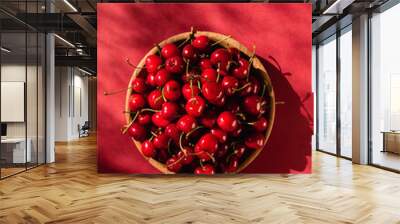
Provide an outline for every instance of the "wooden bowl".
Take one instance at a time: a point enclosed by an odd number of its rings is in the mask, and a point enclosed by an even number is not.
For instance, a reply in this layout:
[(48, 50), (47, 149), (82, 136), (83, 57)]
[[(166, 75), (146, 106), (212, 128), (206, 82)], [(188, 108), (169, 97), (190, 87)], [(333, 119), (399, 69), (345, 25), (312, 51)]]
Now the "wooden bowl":
[[(264, 145), (262, 149), (256, 150), (246, 158), (246, 160), (241, 163), (236, 172), (237, 173), (241, 171), (249, 165), (259, 154), (264, 148), (271, 133), (275, 117), (275, 97), (271, 81), (267, 72), (260, 60), (256, 57), (254, 57), (251, 70), (253, 72), (257, 72), (263, 79), (266, 85), (266, 93), (269, 98), (268, 103), (269, 109), (267, 114), (268, 122), (268, 127), (265, 134), (266, 137)], [(234, 39), (225, 35), (219, 33), (204, 31), (197, 31), (195, 35), (206, 35), (211, 41), (215, 42), (220, 41), (218, 44), (226, 48), (231, 47), (236, 48), (250, 58), (253, 52)], [(154, 159), (144, 156), (141, 151), (141, 143), (132, 139), (137, 149), (147, 161), (161, 172), (165, 174), (173, 174), (175, 173), (168, 170), (165, 164), (161, 163)], [(158, 50), (156, 46), (155, 46), (143, 57), (132, 74), (128, 87), (131, 87), (133, 81), (140, 72), (142, 67), (144, 67), (146, 57), (152, 54), (156, 54)], [(175, 35), (164, 40), (158, 44), (161, 47), (168, 43), (174, 43), (185, 40), (190, 36), (191, 32), (186, 32)], [(129, 99), (132, 93), (132, 89), (128, 88), (126, 95), (125, 111), (129, 112)], [(126, 124), (129, 124), (132, 120), (130, 113), (125, 113)]]

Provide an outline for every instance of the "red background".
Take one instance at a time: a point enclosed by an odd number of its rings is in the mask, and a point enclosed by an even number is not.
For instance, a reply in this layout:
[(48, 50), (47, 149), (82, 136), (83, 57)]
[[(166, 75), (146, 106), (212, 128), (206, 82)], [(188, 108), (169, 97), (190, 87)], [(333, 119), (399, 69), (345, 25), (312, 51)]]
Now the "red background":
[(311, 173), (311, 144), (313, 113), (313, 96), (311, 89), (311, 4), (275, 4), (253, 3), (217, 4), (213, 3), (201, 4), (102, 4), (98, 4), (98, 172), (147, 173), (159, 173), (136, 150), (128, 137), (121, 134), (120, 129), (125, 122), (123, 113), (126, 93), (104, 97), (103, 92), (127, 87), (133, 70), (125, 61), (128, 57), (133, 64), (137, 64), (153, 45), (175, 34), (190, 31), (191, 26), (201, 30), (212, 31), (230, 35), (251, 49), (253, 44), (256, 45), (257, 56), (262, 60), (270, 75), (276, 96), (277, 101), (285, 101), (284, 105), (277, 105), (275, 123), (269, 140), (266, 147), (253, 163), (245, 169), (243, 173)]

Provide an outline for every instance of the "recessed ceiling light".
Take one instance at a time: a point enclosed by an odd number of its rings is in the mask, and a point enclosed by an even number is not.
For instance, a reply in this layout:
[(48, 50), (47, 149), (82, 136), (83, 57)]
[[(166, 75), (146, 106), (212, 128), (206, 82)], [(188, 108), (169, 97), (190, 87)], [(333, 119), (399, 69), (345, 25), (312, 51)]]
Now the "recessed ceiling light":
[(73, 48), (75, 48), (75, 45), (68, 41), (62, 37), (56, 34), (53, 35), (63, 42)]
[(74, 12), (78, 12), (78, 10), (67, 0), (63, 0), (65, 4), (67, 4)]

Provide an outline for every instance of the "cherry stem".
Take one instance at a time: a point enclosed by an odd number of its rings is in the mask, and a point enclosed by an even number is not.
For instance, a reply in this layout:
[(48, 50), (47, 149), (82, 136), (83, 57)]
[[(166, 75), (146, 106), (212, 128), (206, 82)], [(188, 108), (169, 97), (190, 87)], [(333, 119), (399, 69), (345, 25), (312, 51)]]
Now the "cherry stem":
[(141, 112), (147, 112), (145, 111), (152, 112), (156, 112), (154, 113), (159, 112), (160, 112), (160, 110), (156, 110), (149, 108), (145, 108), (140, 111)]
[(244, 114), (242, 113), (237, 113), (236, 116), (238, 116), (242, 118), (242, 120), (246, 120), (246, 118)]
[(203, 169), (204, 165), (202, 161), (200, 160), (202, 159), (199, 160), (201, 168)]
[(106, 96), (110, 95), (114, 95), (128, 90), (131, 89), (132, 89), (132, 87), (128, 87), (128, 88), (119, 89), (114, 91), (109, 92), (105, 91), (104, 94)]
[(193, 80), (191, 78), (190, 82), (191, 96), (192, 99), (194, 96), (193, 84)]
[(133, 118), (128, 125), (123, 128), (122, 133), (125, 134), (132, 124), (133, 124), (140, 112), (136, 112), (135, 116)]
[(154, 44), (155, 47), (157, 47), (157, 51), (160, 55), (161, 51), (161, 46), (160, 48), (159, 44)]
[(181, 161), (184, 157), (180, 157), (178, 160), (166, 166), (169, 167), (173, 166)]
[(197, 84), (199, 89), (201, 90), (201, 84), (199, 80), (197, 80)]
[(185, 137), (187, 140), (189, 136), (196, 131), (202, 128), (206, 128), (203, 126), (199, 126), (193, 129), (189, 132), (188, 132)]
[(171, 144), (172, 139), (169, 139), (167, 149), (169, 154), (171, 154), (170, 144)]
[(229, 35), (224, 38), (219, 40), (212, 44), (210, 45), (213, 46), (214, 46), (232, 37)]
[(215, 159), (209, 152), (205, 152), (211, 159), (213, 162), (214, 163), (215, 163)]
[(157, 134), (152, 131), (149, 133), (151, 133), (153, 137), (157, 137)]
[(253, 51), (251, 56), (249, 60), (248, 70), (247, 81), (249, 80), (250, 72), (252, 66), (253, 60), (255, 56), (256, 47), (257, 46), (253, 45)]
[(216, 82), (218, 83), (219, 82), (220, 74), (220, 64), (222, 63), (218, 63), (217, 74)]
[(266, 84), (264, 84), (262, 89), (261, 96), (262, 98), (264, 96), (266, 89)]
[(135, 65), (134, 65), (131, 63), (129, 58), (127, 58), (126, 61), (127, 64), (132, 67), (136, 69), (142, 69), (146, 67), (139, 67)]
[(249, 86), (251, 83), (247, 82), (249, 83), (247, 83), (241, 87), (236, 89), (233, 89), (233, 91), (234, 93), (242, 90)]
[(182, 152), (183, 150), (184, 149), (182, 143), (182, 139), (184, 134), (183, 131), (180, 135), (179, 142), (179, 146), (181, 150)]

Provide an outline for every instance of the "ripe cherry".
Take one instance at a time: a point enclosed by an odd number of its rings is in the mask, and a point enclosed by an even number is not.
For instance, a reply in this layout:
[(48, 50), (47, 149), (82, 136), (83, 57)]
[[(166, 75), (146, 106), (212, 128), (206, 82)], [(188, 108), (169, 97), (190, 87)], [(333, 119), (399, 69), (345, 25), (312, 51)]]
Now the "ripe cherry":
[(170, 102), (167, 102), (163, 103), (163, 104), (160, 112), (162, 117), (168, 120), (170, 120), (177, 116), (178, 114), (179, 107), (176, 103)]
[(230, 134), (235, 137), (237, 137), (241, 135), (243, 131), (243, 127), (240, 123), (238, 127), (235, 131), (234, 131), (231, 133)]
[(193, 116), (189, 115), (186, 114), (179, 119), (177, 123), (177, 126), (182, 132), (187, 133), (191, 131), (193, 129), (197, 127), (197, 123), (195, 118)]
[(187, 101), (185, 107), (187, 114), (188, 114), (194, 117), (198, 117), (202, 115), (203, 111), (205, 110), (206, 104), (203, 98), (199, 97), (201, 96), (196, 96)]
[(188, 44), (187, 45), (186, 44), (182, 50), (182, 57), (187, 60), (190, 60), (190, 62), (193, 62), (197, 60), (198, 56), (197, 51), (193, 46), (194, 45)]
[(156, 89), (151, 92), (150, 93), (147, 97), (147, 101), (149, 106), (153, 109), (157, 110), (161, 109), (162, 105), (165, 101), (163, 99), (162, 95), (161, 90)]
[(214, 82), (204, 82), (202, 86), (202, 93), (205, 98), (210, 101), (215, 101), (223, 97), (223, 92), (221, 87), (218, 83)]
[(150, 123), (151, 121), (151, 114), (148, 112), (142, 112), (137, 116), (136, 121), (141, 125), (146, 125)]
[(223, 130), (227, 132), (232, 132), (238, 129), (239, 125), (239, 123), (236, 116), (231, 112), (229, 111), (223, 111), (218, 117), (217, 122), (219, 127)]
[(141, 150), (144, 156), (149, 157), (154, 157), (155, 155), (155, 148), (152, 142), (148, 140), (145, 140), (141, 145)]
[(200, 138), (196, 144), (196, 148), (197, 147), (202, 150), (212, 154), (216, 152), (218, 148), (218, 141), (216, 137), (210, 133), (206, 133)]
[(258, 116), (261, 112), (261, 106), (262, 98), (256, 95), (249, 95), (251, 96), (247, 96), (243, 102), (243, 107), (246, 112), (251, 115)]
[(172, 43), (167, 43), (169, 44), (164, 45), (164, 47), (162, 47), (161, 51), (161, 55), (166, 59), (176, 56), (179, 56), (179, 51), (176, 45)]
[(264, 145), (265, 140), (265, 136), (263, 134), (259, 133), (253, 133), (252, 135), (248, 136), (245, 140), (245, 145), (249, 148), (257, 150), (262, 148)]
[(192, 163), (193, 159), (194, 159), (192, 155), (193, 153), (193, 148), (189, 147), (184, 147), (186, 148), (180, 149), (182, 150), (178, 152), (177, 156), (181, 159), (181, 163), (184, 165), (188, 165), (188, 164)]
[(213, 166), (208, 164), (205, 165), (201, 167), (197, 167), (194, 171), (194, 174), (201, 175), (211, 175), (215, 174), (215, 170)]
[(244, 145), (240, 144), (236, 146), (234, 152), (233, 152), (235, 156), (239, 158), (242, 157), (246, 150), (246, 147)]
[(200, 90), (197, 85), (194, 84), (190, 85), (190, 83), (187, 83), (183, 85), (182, 89), (182, 93), (185, 99), (187, 100), (191, 99), (191, 98), (199, 95), (200, 91)]
[(239, 87), (239, 82), (235, 77), (231, 76), (224, 76), (224, 77), (221, 84), (222, 88), (227, 96), (232, 96), (237, 88)]
[(232, 156), (230, 159), (229, 163), (225, 170), (228, 173), (232, 173), (236, 172), (239, 166), (239, 158), (235, 157), (237, 156)]
[(215, 115), (211, 115), (207, 114), (207, 115), (200, 117), (200, 123), (204, 126), (208, 128), (212, 128), (216, 122), (217, 118)]
[(217, 80), (217, 75), (218, 77), (217, 71), (211, 68), (206, 68), (208, 69), (204, 69), (201, 74), (201, 79), (202, 83), (207, 82), (216, 82)]
[(133, 137), (136, 141), (144, 141), (146, 138), (147, 133), (145, 128), (142, 126), (136, 123), (134, 123), (129, 127), (128, 131), (129, 135)]
[(159, 70), (158, 70), (155, 76), (155, 82), (157, 86), (163, 86), (166, 82), (170, 80), (171, 76), (169, 72), (164, 68), (163, 68)]
[(151, 73), (153, 74), (148, 74), (146, 78), (146, 84), (150, 86), (154, 86), (158, 85), (156, 83), (155, 74)]
[(268, 126), (268, 122), (266, 118), (264, 117), (262, 117), (260, 118), (256, 121), (253, 123), (252, 124), (254, 127), (258, 132), (262, 132), (266, 130)]
[(173, 101), (174, 101), (178, 100), (181, 94), (181, 90), (180, 86), (178, 82), (174, 80), (170, 80), (165, 84), (163, 89), (163, 93), (166, 99)]
[(228, 143), (222, 143), (224, 144), (219, 144), (219, 146), (217, 152), (215, 154), (216, 158), (219, 159), (224, 158), (227, 154), (229, 150), (229, 146), (230, 147)]
[(165, 132), (172, 140), (174, 140), (175, 143), (179, 143), (180, 136), (181, 132), (178, 128), (176, 124), (172, 123), (167, 126), (166, 125)]
[(141, 109), (145, 106), (146, 102), (142, 95), (138, 94), (132, 94), (130, 97), (129, 101), (129, 105), (128, 105), (131, 112), (135, 112)]
[(210, 60), (211, 59), (206, 58), (202, 58), (199, 63), (201, 69), (203, 70), (208, 68), (212, 68), (212, 64)]
[(153, 124), (154, 124), (158, 127), (166, 127), (170, 122), (169, 120), (164, 118), (161, 113), (162, 112), (157, 112), (152, 115), (152, 120)]
[(174, 156), (170, 158), (166, 161), (166, 165), (168, 169), (169, 170), (173, 172), (178, 172), (182, 167), (181, 161), (180, 161), (178, 156)]
[(255, 95), (258, 95), (261, 89), (261, 85), (259, 80), (253, 76), (252, 75), (249, 79), (250, 81), (251, 89), (251, 93)]
[(150, 55), (146, 58), (145, 63), (146, 70), (150, 73), (153, 73), (157, 71), (159, 67), (162, 63), (162, 59), (159, 56), (155, 55)]
[(147, 89), (146, 82), (143, 78), (139, 77), (136, 77), (132, 82), (132, 88), (135, 92), (140, 93), (144, 93), (146, 90)]
[(218, 66), (219, 63), (219, 68), (222, 70), (228, 70), (228, 66), (230, 59), (231, 61), (231, 56), (229, 52), (225, 49), (224, 48), (221, 48), (217, 49), (213, 52), (212, 53), (210, 57), (210, 60), (213, 65)]
[(178, 56), (176, 56), (166, 59), (165, 66), (166, 70), (170, 72), (175, 74), (180, 73), (184, 70), (184, 63), (182, 57)]
[(160, 134), (154, 137), (153, 140), (153, 144), (155, 148), (160, 149), (167, 149), (168, 145), (168, 143), (169, 139), (170, 139), (168, 135), (164, 133), (160, 133)]
[(194, 150), (194, 154), (203, 162), (212, 160), (213, 156), (214, 155), (210, 153), (205, 151), (206, 150), (201, 149), (200, 147), (196, 145)]
[(231, 100), (227, 101), (226, 106), (226, 110), (229, 111), (230, 111), (235, 114), (239, 112), (240, 112), (240, 105), (238, 101), (234, 99), (229, 99)]
[(198, 35), (200, 36), (195, 37), (192, 43), (194, 47), (200, 50), (204, 51), (208, 46), (208, 44), (209, 40), (207, 36), (203, 35)]
[(239, 79), (245, 79), (248, 75), (249, 62), (247, 60), (243, 58), (239, 58), (238, 60), (239, 66), (235, 68), (234, 67), (233, 74), (234, 76)]
[(212, 128), (210, 131), (212, 135), (214, 135), (220, 143), (225, 143), (227, 140), (228, 136), (226, 132), (218, 128)]

